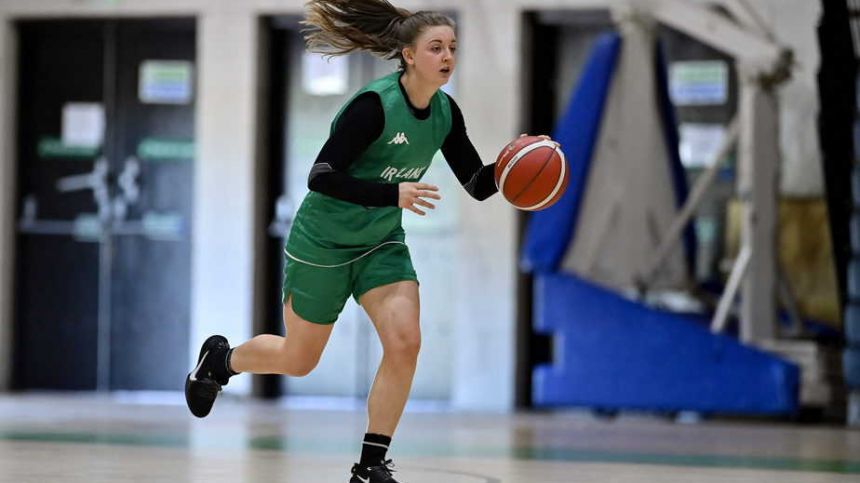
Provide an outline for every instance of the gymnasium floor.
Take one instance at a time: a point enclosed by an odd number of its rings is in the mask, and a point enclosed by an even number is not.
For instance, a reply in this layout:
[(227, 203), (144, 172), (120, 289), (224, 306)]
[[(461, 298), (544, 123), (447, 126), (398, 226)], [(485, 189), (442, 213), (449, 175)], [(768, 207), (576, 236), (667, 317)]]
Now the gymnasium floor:
[[(402, 483), (531, 483), (535, 482), (654, 483), (766, 482), (791, 483), (860, 482), (860, 431), (837, 427), (797, 426), (779, 423), (708, 421), (684, 424), (641, 415), (602, 420), (582, 412), (518, 415), (453, 413), (415, 409), (405, 416), (392, 449)], [(205, 421), (191, 417), (177, 395), (154, 404), (141, 402), (141, 396), (55, 395), (0, 395), (0, 482), (345, 482), (364, 429), (364, 409), (313, 410), (298, 408), (296, 404), (272, 404), (223, 398)]]

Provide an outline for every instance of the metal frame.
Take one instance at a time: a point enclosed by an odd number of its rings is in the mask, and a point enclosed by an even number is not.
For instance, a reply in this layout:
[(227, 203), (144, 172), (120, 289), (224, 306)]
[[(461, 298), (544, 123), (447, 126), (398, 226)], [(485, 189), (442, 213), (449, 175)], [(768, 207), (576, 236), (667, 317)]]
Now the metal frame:
[[(742, 211), (741, 249), (712, 323), (713, 330), (722, 331), (729, 309), (738, 289), (741, 293), (741, 341), (750, 344), (774, 339), (776, 335), (777, 262), (775, 257), (779, 166), (778, 131), (778, 106), (774, 87), (789, 79), (792, 62), (792, 51), (774, 41), (745, 0), (723, 0), (719, 2), (740, 19), (738, 23), (706, 7), (683, 0), (630, 0), (618, 7), (617, 17), (649, 17), (727, 53), (735, 58), (741, 79), (738, 125), (738, 172), (737, 189)], [(676, 228), (689, 218), (690, 207), (685, 206), (657, 253), (656, 262), (645, 275), (644, 281), (651, 280), (667, 247), (673, 245), (682, 231)], [(697, 202), (694, 196), (688, 204)]]

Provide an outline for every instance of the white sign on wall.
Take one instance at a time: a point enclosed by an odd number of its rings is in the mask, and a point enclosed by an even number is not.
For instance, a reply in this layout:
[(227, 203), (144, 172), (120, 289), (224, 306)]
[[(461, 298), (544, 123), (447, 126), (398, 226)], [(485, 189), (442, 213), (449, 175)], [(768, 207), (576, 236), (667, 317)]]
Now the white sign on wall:
[(100, 147), (103, 141), (105, 126), (105, 115), (103, 106), (99, 103), (79, 102), (71, 102), (65, 104), (62, 109), (62, 145), (69, 146), (95, 148)]
[(669, 71), (669, 86), (671, 99), (675, 105), (717, 105), (724, 104), (728, 97), (728, 67), (725, 61), (680, 61), (671, 63)]
[(679, 132), (680, 144), (679, 148), (682, 164), (688, 168), (704, 168), (711, 165), (725, 137), (726, 131), (724, 126), (720, 124), (684, 123), (679, 126)]
[(191, 102), (193, 94), (193, 66), (191, 62), (181, 61), (146, 60), (141, 63), (139, 69), (139, 98), (142, 103), (159, 104), (187, 104)]

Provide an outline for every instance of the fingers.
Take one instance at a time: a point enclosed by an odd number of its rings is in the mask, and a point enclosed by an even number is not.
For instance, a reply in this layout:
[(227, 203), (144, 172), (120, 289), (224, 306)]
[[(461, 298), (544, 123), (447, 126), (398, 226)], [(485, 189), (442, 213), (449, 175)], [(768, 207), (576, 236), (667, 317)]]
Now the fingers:
[(420, 206), (429, 209), (435, 209), (436, 205), (424, 199), (441, 200), (441, 195), (436, 192), (440, 189), (437, 186), (425, 183), (401, 183), (401, 201), (399, 205), (403, 208), (411, 211), (421, 216), (425, 216), (426, 212), (417, 206)]
[(438, 191), (439, 189), (437, 186), (425, 183), (411, 183), (415, 188), (419, 190)]
[(435, 209), (435, 205), (431, 203), (420, 198), (416, 198), (414, 201), (414, 204), (417, 204), (431, 209)]
[[(551, 139), (552, 138), (548, 135), (538, 135), (537, 137), (542, 138), (540, 139), (548, 140), (553, 142), (556, 148), (560, 148), (560, 144), (557, 142)], [(520, 138), (527, 136), (527, 135), (528, 134), (524, 133), (519, 135)]]
[(441, 200), (441, 196), (437, 193), (429, 191), (419, 191), (416, 193), (416, 197), (427, 198), (435, 199), (437, 200)]
[(426, 214), (425, 212), (417, 208), (413, 205), (410, 205), (405, 208), (421, 216), (425, 216)]
[(559, 143), (551, 138), (550, 136), (546, 135), (540, 135), (539, 138), (550, 141), (553, 143), (555, 148), (560, 148), (560, 143)]

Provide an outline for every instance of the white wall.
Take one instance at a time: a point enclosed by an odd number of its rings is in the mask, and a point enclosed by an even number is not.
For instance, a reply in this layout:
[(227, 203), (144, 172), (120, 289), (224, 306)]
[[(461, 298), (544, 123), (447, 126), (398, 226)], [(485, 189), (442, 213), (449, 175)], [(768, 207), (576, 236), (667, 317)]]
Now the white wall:
[[(254, 171), (255, 129), (255, 92), (257, 65), (256, 18), (248, 13), (227, 8), (213, 8), (200, 15), (198, 26), (198, 46), (199, 90), (197, 124), (198, 157), (195, 164), (194, 226), (192, 272), (192, 306), (191, 357), (195, 359), (200, 343), (213, 333), (222, 333), (235, 345), (251, 337), (253, 271)], [(231, 391), (246, 392), (250, 387), (250, 377), (236, 378)]]
[[(304, 0), (48, 0), (4, 0), (0, 6), (0, 109), (0, 185), (5, 194), (14, 179), (14, 128), (9, 115), (14, 97), (14, 50), (10, 18), (45, 16), (197, 15), (198, 41), (197, 157), (195, 171), (192, 282), (192, 359), (202, 338), (214, 332), (225, 333), (233, 342), (248, 338), (252, 324), (254, 158), (256, 77), (258, 60), (256, 21), (260, 14), (299, 13)], [(452, 403), (458, 408), (504, 410), (511, 407), (513, 399), (516, 248), (516, 214), (497, 197), (480, 204), (463, 195), (459, 204), (461, 227), (456, 260), (457, 272), (455, 305), (457, 353)], [(447, 9), (459, 12), (461, 49), (457, 98), (463, 109), (471, 138), (486, 162), (493, 161), (499, 148), (517, 133), (520, 124), (521, 68), (521, 12), (528, 8), (604, 7), (611, 1), (589, 0), (405, 0), (397, 3), (407, 8)], [(806, 69), (803, 83), (790, 92), (799, 103), (789, 108), (791, 119), (783, 125), (796, 131), (801, 120), (812, 133), (815, 120), (807, 113), (814, 108), (814, 74), (817, 64), (813, 27), (817, 20), (813, 0), (791, 0), (791, 8), (781, 7), (785, 0), (766, 0), (768, 16), (788, 39), (800, 46), (800, 63)], [(0, 199), (0, 340), (0, 388), (7, 382), (4, 373), (9, 371), (11, 268), (11, 237), (14, 201), (7, 195)], [(787, 164), (786, 183), (800, 191), (820, 192), (820, 175), (814, 158), (814, 139), (789, 137), (803, 146)], [(240, 378), (229, 390), (245, 394), (250, 388), (249, 378)], [(795, 145), (785, 151), (798, 151)]]

